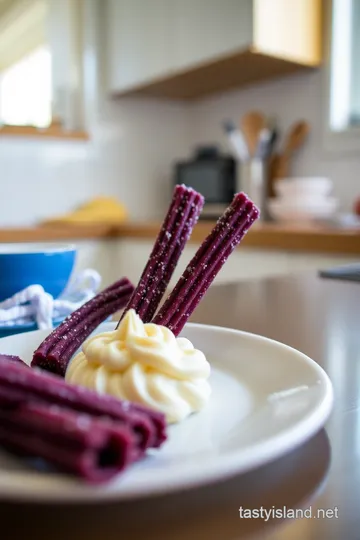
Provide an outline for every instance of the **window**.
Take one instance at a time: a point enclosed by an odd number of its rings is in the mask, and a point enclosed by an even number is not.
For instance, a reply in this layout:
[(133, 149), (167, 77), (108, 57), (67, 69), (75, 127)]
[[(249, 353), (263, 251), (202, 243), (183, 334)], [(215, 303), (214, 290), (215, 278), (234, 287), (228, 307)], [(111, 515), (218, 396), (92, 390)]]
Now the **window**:
[(45, 127), (51, 123), (51, 58), (47, 28), (47, 23), (51, 2), (47, 0), (0, 0), (0, 123), (5, 125)]
[[(98, 3), (87, 2), (80, 0), (0, 0), (0, 136), (14, 135), (77, 138), (86, 139), (88, 135), (83, 131), (84, 117), (83, 103), (84, 77), (83, 71), (84, 63), (83, 32), (85, 13), (93, 13)], [(90, 18), (95, 26), (95, 18)]]
[(48, 46), (43, 46), (38, 48), (4, 71), (0, 75), (0, 121), (3, 124), (14, 125), (30, 125), (38, 127), (47, 127), (51, 122), (51, 55)]
[(331, 37), (331, 66), (330, 89), (330, 127), (332, 131), (339, 132), (360, 127), (360, 64), (359, 60), (360, 52), (360, 0), (333, 0)]

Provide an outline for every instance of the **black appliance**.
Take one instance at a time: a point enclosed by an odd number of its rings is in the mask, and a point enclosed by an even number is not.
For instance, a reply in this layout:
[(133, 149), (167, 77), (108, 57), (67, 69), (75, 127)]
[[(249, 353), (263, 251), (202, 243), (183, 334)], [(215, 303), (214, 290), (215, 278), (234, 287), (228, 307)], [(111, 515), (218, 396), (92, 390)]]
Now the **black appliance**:
[(216, 219), (221, 215), (232, 200), (236, 192), (240, 191), (238, 183), (237, 164), (233, 157), (221, 154), (218, 148), (214, 146), (203, 146), (196, 149), (194, 156), (189, 160), (175, 163), (175, 172), (173, 180), (174, 184), (184, 184), (189, 187), (193, 188), (204, 196), (205, 200), (204, 208), (200, 218), (203, 219)]

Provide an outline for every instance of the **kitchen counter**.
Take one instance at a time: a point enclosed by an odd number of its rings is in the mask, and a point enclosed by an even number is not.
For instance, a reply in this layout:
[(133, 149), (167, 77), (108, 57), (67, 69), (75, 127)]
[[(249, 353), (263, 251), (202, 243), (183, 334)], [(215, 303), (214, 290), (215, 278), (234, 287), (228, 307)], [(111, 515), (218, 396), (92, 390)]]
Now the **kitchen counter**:
[[(360, 255), (360, 230), (320, 226), (309, 226), (299, 225), (295, 226), (265, 223), (255, 224), (243, 241), (242, 245), (253, 248), (272, 250), (282, 250), (298, 252)], [(160, 222), (131, 222), (116, 226), (98, 224), (82, 226), (48, 226), (0, 229), (0, 243), (21, 242), (44, 242), (71, 241), (114, 238), (135, 239), (142, 240), (155, 238), (160, 228)], [(200, 243), (210, 231), (214, 223), (200, 221), (194, 229), (190, 242)]]
[[(323, 540), (359, 540), (360, 459), (358, 437), (360, 421), (359, 352), (360, 285), (319, 279), (310, 274), (305, 276), (259, 280), (212, 287), (192, 317), (193, 322), (233, 327), (281, 341), (309, 355), (325, 369), (333, 382), (335, 398), (333, 412), (326, 425), (327, 434), (323, 429), (304, 444), (283, 456), (257, 469), (218, 483), (189, 491), (133, 501), (126, 501), (93, 505), (10, 504), (0, 503), (1, 538), (15, 540), (24, 538), (24, 529), (28, 537), (40, 540), (116, 540), (120, 538), (136, 540), (229, 540), (248, 538), (275, 540), (316, 539)], [(314, 517), (319, 509), (331, 511), (338, 508), (338, 515), (332, 514), (326, 518), (289, 520), (275, 519), (239, 519), (239, 507), (246, 509), (283, 509), (284, 505), (289, 509), (298, 508), (311, 509)]]

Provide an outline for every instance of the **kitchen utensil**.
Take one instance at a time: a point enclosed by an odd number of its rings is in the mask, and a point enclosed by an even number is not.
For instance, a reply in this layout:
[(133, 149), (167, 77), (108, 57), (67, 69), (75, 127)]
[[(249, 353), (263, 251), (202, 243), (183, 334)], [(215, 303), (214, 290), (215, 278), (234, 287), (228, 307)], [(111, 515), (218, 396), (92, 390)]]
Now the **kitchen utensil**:
[(255, 154), (255, 158), (263, 160), (268, 158), (272, 153), (276, 143), (278, 132), (276, 128), (267, 127), (262, 129), (260, 133)]
[(260, 159), (267, 159), (273, 152), (277, 141), (278, 135), (278, 131), (276, 119), (274, 117), (270, 117), (266, 119), (266, 124), (264, 128), (260, 131), (257, 143), (255, 154), (255, 158)]
[(298, 121), (290, 129), (285, 140), (283, 151), (278, 156), (274, 173), (274, 180), (290, 176), (289, 172), (290, 170), (290, 160), (295, 151), (299, 149), (304, 143), (310, 130), (309, 124), (305, 121)]
[(241, 121), (241, 128), (248, 146), (251, 156), (255, 156), (258, 142), (261, 131), (267, 127), (267, 121), (265, 115), (260, 112), (256, 111), (250, 111), (244, 115)]
[(271, 137), (272, 137), (272, 133), (270, 129), (266, 127), (261, 130), (261, 132), (260, 132), (254, 157), (261, 160), (266, 158), (265, 157), (268, 155)]
[(237, 158), (241, 161), (246, 161), (249, 157), (249, 150), (246, 143), (243, 133), (240, 129), (236, 128), (235, 123), (229, 120), (223, 121), (223, 128), (229, 139), (233, 148), (234, 148)]
[(274, 187), (277, 179), (277, 173), (279, 166), (279, 161), (280, 157), (279, 153), (274, 153), (270, 156), (269, 161), (269, 166), (268, 195), (270, 198), (275, 197), (275, 191)]
[(309, 124), (305, 121), (299, 121), (294, 124), (290, 129), (287, 137), (285, 141), (284, 150), (284, 155), (289, 155), (299, 148), (304, 142), (310, 130)]
[(278, 126), (273, 126), (271, 135), (269, 143), (268, 155), (272, 155), (274, 151), (279, 135), (279, 131), (277, 127)]

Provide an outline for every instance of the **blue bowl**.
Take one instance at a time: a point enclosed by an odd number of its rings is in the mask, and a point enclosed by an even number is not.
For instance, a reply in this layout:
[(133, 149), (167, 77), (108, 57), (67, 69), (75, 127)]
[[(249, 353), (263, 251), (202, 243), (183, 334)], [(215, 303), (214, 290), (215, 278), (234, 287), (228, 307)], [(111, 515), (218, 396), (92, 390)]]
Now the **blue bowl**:
[(37, 284), (42, 285), (45, 291), (49, 293), (56, 299), (63, 291), (69, 280), (74, 267), (76, 256), (76, 249), (74, 245), (25, 243), (27, 244), (2, 244), (0, 247), (0, 301), (4, 300), (30, 285)]

